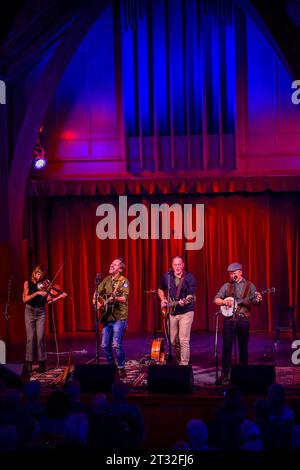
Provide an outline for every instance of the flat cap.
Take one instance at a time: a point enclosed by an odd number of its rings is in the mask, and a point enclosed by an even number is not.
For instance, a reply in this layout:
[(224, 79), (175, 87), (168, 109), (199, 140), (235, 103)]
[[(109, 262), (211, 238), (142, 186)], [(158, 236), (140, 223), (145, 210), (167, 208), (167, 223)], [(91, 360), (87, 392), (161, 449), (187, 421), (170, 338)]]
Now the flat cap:
[(233, 272), (237, 270), (242, 270), (242, 265), (240, 263), (236, 262), (235, 262), (233, 263), (232, 263), (228, 266), (227, 271), (229, 272)]

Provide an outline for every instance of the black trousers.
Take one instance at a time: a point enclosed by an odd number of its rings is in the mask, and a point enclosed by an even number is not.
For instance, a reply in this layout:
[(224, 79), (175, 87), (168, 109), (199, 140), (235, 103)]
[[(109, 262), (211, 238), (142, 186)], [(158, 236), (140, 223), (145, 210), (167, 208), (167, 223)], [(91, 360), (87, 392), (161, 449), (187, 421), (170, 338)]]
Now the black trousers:
[(244, 317), (238, 317), (234, 320), (230, 317), (224, 317), (223, 330), (222, 336), (223, 338), (222, 365), (222, 372), (224, 375), (228, 375), (231, 366), (231, 362), (232, 350), (234, 339), (235, 334), (238, 342), (239, 354), (239, 364), (248, 364), (248, 351), (249, 333), (250, 325), (249, 320)]

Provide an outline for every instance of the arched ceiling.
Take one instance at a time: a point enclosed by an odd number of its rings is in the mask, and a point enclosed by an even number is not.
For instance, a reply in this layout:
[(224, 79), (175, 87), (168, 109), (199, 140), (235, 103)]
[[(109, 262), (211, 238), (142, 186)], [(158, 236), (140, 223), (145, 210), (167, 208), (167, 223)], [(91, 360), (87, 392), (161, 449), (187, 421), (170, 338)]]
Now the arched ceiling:
[[(0, 77), (4, 78), (9, 82), (14, 81), (18, 77), (29, 72), (35, 67), (47, 52), (61, 37), (66, 31), (74, 20), (91, 0), (81, 1), (83, 0), (50, 0), (42, 2), (37, 0), (28, 0), (24, 3), (20, 0), (11, 0), (10, 9), (1, 13), (0, 44)], [(300, 66), (298, 58), (298, 54), (300, 43), (300, 8), (298, 0), (279, 0), (275, 2), (271, 0), (236, 0), (239, 5), (246, 10), (252, 7), (262, 21), (282, 53), (295, 77), (300, 77)]]
[[(50, 72), (55, 76), (47, 90), (46, 85), (41, 84), (30, 99), (32, 103), (42, 102), (43, 106), (35, 116), (30, 116), (33, 112), (34, 106), (29, 107), (29, 116), (25, 116), (19, 137), (16, 141), (15, 150), (10, 175), (9, 190), (11, 232), (13, 236), (12, 246), (17, 246), (22, 232), (22, 214), (17, 221), (14, 213), (15, 207), (20, 207), (20, 213), (23, 206), (26, 183), (30, 168), (31, 154), (29, 149), (33, 147), (36, 134), (56, 85), (63, 72), (63, 68), (71, 58), (71, 51), (77, 43), (75, 36), (76, 30), (80, 38), (85, 32), (74, 29), (80, 18), (86, 15), (87, 19), (85, 25), (92, 24), (92, 17), (95, 21), (107, 2), (96, 0), (50, 0), (44, 1), (28, 0), (23, 4), (19, 1), (12, 1), (10, 11), (2, 21), (6, 21), (3, 35), (0, 39), (0, 78), (18, 86), (23, 80), (41, 61), (57, 44), (59, 60), (56, 71)], [(273, 42), (274, 47), (281, 51), (295, 77), (300, 77), (300, 66), (298, 62), (298, 53), (300, 41), (300, 32), (296, 24), (291, 21), (291, 10), (286, 8), (291, 5), (288, 1), (236, 0), (243, 9), (252, 9), (261, 27)], [(69, 39), (69, 49), (70, 57), (65, 57), (66, 53), (62, 49), (65, 38)], [(19, 187), (18, 195), (14, 195), (14, 187)]]

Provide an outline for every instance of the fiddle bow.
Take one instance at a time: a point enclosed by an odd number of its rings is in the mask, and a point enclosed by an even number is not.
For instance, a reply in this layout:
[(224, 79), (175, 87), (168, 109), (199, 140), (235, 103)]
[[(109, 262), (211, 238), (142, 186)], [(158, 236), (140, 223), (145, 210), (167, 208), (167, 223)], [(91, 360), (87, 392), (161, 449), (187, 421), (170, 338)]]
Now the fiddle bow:
[(62, 264), (57, 272), (51, 282), (48, 278), (42, 281), (37, 284), (38, 289), (47, 292), (50, 296), (51, 297), (48, 301), (48, 303), (52, 303), (60, 298), (64, 298), (69, 295), (68, 294), (53, 283), (62, 269), (65, 263), (62, 263)]

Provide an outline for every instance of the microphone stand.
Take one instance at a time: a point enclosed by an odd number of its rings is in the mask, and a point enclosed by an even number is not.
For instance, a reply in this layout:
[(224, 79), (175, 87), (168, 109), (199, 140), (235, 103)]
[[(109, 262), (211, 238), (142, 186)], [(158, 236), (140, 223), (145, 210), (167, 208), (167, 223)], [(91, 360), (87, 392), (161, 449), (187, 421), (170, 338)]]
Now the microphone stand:
[(149, 289), (149, 290), (144, 291), (144, 293), (152, 295), (152, 300), (153, 318), (153, 338), (156, 339), (157, 337), (156, 320), (156, 308), (155, 302), (156, 304), (156, 299), (155, 294), (156, 296), (157, 291), (153, 289)]
[(237, 280), (233, 279), (233, 287), (234, 285), (233, 294), (233, 330), (234, 348), (234, 362), (236, 366), (237, 364), (237, 353), (236, 334), (236, 318), (237, 304), (236, 285), (236, 281)]
[(98, 273), (95, 278), (94, 302), (94, 315), (95, 319), (96, 339), (96, 354), (95, 358), (96, 364), (99, 364), (99, 325), (98, 308), (97, 306), (99, 294), (98, 291), (98, 287), (103, 278), (102, 274)]
[[(173, 359), (172, 354), (172, 348), (170, 334), (170, 307), (168, 307), (167, 312), (166, 318), (167, 330), (168, 349), (168, 353), (167, 362), (172, 363)], [(170, 303), (171, 297), (170, 292), (171, 270), (172, 272), (171, 268), (168, 272), (168, 286), (167, 291), (168, 289), (168, 294), (167, 299), (168, 303)]]
[(9, 336), (10, 336), (9, 330), (9, 326), (10, 312), (9, 313), (10, 305), (11, 293), (13, 280), (13, 276), (11, 276), (8, 283), (7, 301), (4, 307), (4, 317), (6, 321), (6, 335), (5, 333), (6, 339), (6, 354), (5, 353), (5, 342), (4, 345), (4, 355), (6, 355), (5, 362), (9, 362), (10, 352), (10, 340)]
[(214, 347), (215, 367), (215, 377), (216, 377), (215, 381), (215, 385), (221, 385), (221, 380), (220, 380), (218, 371), (219, 369), (218, 349), (218, 340), (219, 320), (219, 316), (221, 312), (220, 310), (214, 314), (216, 318), (215, 337)]

